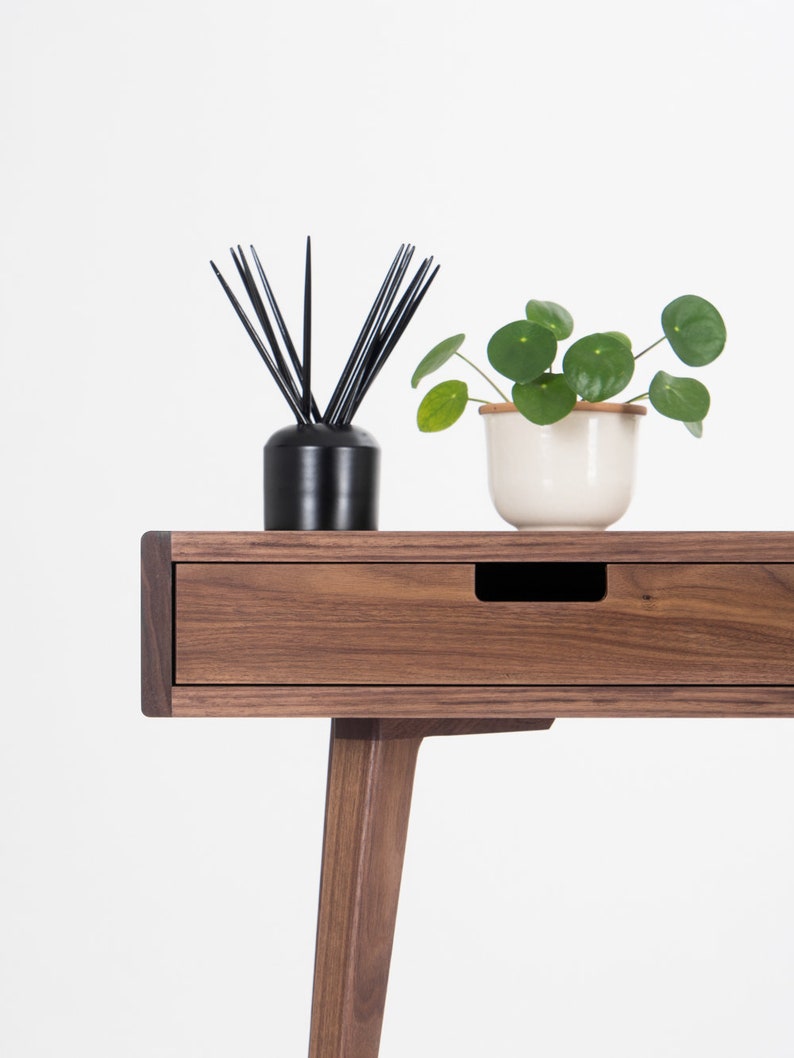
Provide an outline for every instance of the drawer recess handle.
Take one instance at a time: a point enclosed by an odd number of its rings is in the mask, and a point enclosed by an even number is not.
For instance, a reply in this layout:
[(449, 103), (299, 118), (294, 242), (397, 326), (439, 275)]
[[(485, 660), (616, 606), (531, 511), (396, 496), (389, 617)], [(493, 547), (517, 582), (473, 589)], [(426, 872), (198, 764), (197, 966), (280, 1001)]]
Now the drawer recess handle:
[(488, 602), (594, 602), (605, 598), (607, 591), (607, 564), (596, 562), (530, 562), (516, 563), (482, 562), (475, 564), (475, 594), (478, 600)]

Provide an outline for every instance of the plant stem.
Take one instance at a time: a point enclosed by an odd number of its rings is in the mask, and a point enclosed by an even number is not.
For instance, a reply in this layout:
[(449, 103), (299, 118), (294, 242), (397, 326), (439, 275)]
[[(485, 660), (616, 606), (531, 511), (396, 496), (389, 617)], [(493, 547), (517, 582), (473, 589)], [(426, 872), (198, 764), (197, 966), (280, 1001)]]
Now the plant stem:
[(485, 399), (472, 397), (467, 397), (467, 401), (479, 403), (486, 404), (493, 403)]
[(634, 356), (635, 361), (652, 349), (666, 340), (666, 336), (663, 335), (662, 337), (647, 347), (639, 353)]
[(624, 402), (627, 404), (649, 398), (649, 394), (647, 392), (636, 396)]
[(479, 367), (458, 351), (454, 354), (458, 356), (476, 371), (497, 391), (504, 401), (508, 403), (510, 402), (510, 398), (503, 393), (502, 391)]

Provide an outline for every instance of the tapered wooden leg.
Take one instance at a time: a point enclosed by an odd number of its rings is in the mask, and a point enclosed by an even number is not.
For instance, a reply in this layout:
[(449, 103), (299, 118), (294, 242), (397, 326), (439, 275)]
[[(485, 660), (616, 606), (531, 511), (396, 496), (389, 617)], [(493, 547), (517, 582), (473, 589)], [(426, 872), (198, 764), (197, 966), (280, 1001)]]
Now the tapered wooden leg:
[(552, 725), (552, 719), (498, 720), (367, 720), (348, 719), (332, 721), (309, 1058), (377, 1058), (379, 1048), (416, 761), (423, 736), (545, 729)]
[(332, 725), (309, 1058), (377, 1058), (379, 1047), (416, 760), (422, 736), (385, 738), (380, 721), (334, 720)]

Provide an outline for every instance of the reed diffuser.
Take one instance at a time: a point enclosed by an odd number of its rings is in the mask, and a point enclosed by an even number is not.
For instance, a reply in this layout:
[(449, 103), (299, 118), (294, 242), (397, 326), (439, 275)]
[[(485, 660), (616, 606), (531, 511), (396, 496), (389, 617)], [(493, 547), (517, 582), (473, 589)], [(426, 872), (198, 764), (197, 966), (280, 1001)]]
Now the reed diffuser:
[(380, 450), (372, 435), (351, 423), (362, 402), (401, 337), (437, 273), (438, 266), (431, 270), (433, 257), (424, 259), (397, 300), (416, 247), (402, 244), (390, 266), (324, 411), (320, 408), (312, 392), (312, 283), (311, 240), (307, 237), (304, 282), (302, 349), (299, 356), (254, 246), (249, 247), (259, 284), (240, 245), (230, 253), (261, 330), (255, 327), (214, 262), (210, 264), (250, 338), (295, 417), (295, 424), (278, 430), (264, 446), (265, 529), (292, 530), (375, 530), (377, 521)]

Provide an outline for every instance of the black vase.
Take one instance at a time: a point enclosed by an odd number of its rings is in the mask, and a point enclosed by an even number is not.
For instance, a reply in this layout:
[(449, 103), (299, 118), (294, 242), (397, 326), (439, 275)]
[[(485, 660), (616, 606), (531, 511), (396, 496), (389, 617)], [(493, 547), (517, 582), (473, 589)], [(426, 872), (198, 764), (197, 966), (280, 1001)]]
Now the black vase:
[(268, 441), (264, 449), (264, 509), (266, 530), (376, 530), (377, 526), (380, 449), (373, 437), (362, 429), (352, 426), (331, 426), (323, 424), (299, 424), (279, 429)]

